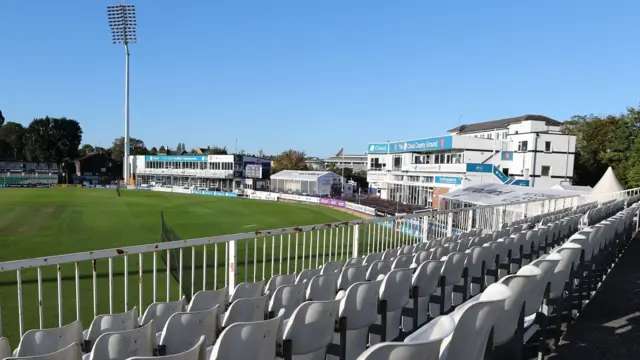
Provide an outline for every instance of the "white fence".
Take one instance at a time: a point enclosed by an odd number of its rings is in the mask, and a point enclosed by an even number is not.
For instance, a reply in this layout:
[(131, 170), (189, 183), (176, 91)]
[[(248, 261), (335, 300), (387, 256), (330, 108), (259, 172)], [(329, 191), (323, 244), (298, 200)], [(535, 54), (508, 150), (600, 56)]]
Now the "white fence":
[[(4, 262), (0, 262), (0, 307), (0, 334), (16, 339), (28, 329), (58, 326), (83, 318), (85, 329), (97, 314), (127, 311), (134, 306), (143, 309), (152, 302), (176, 300), (188, 293), (227, 286), (232, 288), (239, 282), (266, 280), (276, 274), (299, 273), (306, 269), (316, 268), (329, 261), (337, 261), (442, 237), (476, 228), (489, 232), (521, 218), (579, 205), (582, 201), (576, 196), (561, 199), (497, 206), (472, 207), (380, 218), (376, 217), (352, 221), (269, 230), (135, 246)], [(318, 203), (325, 201), (317, 198), (278, 194), (256, 193), (251, 196), (272, 200), (280, 198), (290, 200)], [(233, 196), (221, 193), (182, 189), (168, 191), (217, 196)], [(370, 209), (357, 204), (344, 203), (344, 207), (367, 213)], [(177, 265), (177, 281), (171, 273), (171, 267)], [(17, 294), (17, 302), (6, 301)]]

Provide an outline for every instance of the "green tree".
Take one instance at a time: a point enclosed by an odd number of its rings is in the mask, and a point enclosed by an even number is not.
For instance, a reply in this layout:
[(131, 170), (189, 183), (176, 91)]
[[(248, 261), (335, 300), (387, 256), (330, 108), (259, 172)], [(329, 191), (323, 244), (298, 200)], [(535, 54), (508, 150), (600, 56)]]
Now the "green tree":
[[(111, 158), (121, 163), (124, 158), (124, 137), (119, 137), (114, 140), (112, 144), (111, 151)], [(143, 141), (132, 137), (130, 139), (130, 155), (147, 155), (148, 151)]]
[(86, 155), (95, 152), (95, 148), (91, 145), (89, 144), (86, 144), (82, 145), (79, 151), (80, 153), (80, 155)]
[(2, 127), (5, 121), (5, 117), (3, 115), (1, 110), (0, 113), (0, 127)]
[(4, 142), (5, 152), (0, 151), (2, 153), (14, 160), (25, 160), (25, 137), (26, 129), (21, 124), (14, 122), (9, 122), (0, 128), (0, 142)]
[(304, 151), (299, 151), (290, 149), (285, 151), (278, 155), (273, 163), (273, 167), (275, 171), (288, 170), (307, 170), (306, 159), (306, 155)]
[(226, 146), (222, 146), (222, 147), (215, 145), (213, 146), (208, 146), (207, 145), (206, 154), (213, 155), (227, 155), (228, 153)]
[(158, 148), (158, 152), (165, 152), (166, 150), (165, 146), (161, 145), (159, 149)]
[(149, 155), (157, 155), (158, 151), (159, 150), (155, 147), (152, 147), (149, 151)]

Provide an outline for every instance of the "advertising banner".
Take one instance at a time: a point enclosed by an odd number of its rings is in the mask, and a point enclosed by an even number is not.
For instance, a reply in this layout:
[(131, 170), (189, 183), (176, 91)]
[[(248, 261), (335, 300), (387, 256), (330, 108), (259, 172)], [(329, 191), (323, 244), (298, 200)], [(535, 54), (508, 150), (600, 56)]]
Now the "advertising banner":
[(358, 204), (347, 202), (346, 202), (345, 206), (348, 210), (349, 209), (363, 213), (370, 215), (375, 215), (375, 209)]
[(237, 193), (231, 192), (212, 191), (202, 190), (191, 190), (190, 193), (192, 194), (209, 196), (230, 197), (238, 197)]
[(324, 204), (334, 206), (340, 207), (344, 207), (346, 206), (345, 201), (341, 200), (332, 199), (324, 198), (320, 198), (319, 201), (320, 204)]

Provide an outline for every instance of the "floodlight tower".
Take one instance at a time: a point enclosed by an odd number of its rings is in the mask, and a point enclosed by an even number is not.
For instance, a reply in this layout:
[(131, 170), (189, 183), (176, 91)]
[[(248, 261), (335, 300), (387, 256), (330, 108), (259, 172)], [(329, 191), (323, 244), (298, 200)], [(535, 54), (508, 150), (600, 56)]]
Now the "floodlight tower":
[(136, 21), (135, 6), (131, 4), (123, 4), (111, 5), (107, 7), (109, 26), (112, 32), (112, 44), (124, 44), (125, 52), (125, 100), (124, 115), (125, 121), (123, 173), (125, 182), (129, 183), (130, 175), (129, 157), (130, 151), (129, 120), (129, 44), (137, 43), (136, 26)]

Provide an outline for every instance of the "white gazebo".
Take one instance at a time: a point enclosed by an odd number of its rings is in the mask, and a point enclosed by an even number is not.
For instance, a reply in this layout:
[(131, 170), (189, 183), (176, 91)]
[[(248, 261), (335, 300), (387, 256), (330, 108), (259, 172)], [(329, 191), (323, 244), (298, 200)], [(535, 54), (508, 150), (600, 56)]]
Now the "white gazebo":
[(602, 195), (616, 193), (624, 190), (615, 175), (613, 170), (610, 166), (605, 173), (599, 181), (590, 192), (590, 195)]
[(271, 191), (276, 192), (302, 194), (318, 196), (331, 194), (332, 185), (341, 183), (342, 177), (334, 172), (326, 171), (306, 171), (284, 170), (271, 176)]

